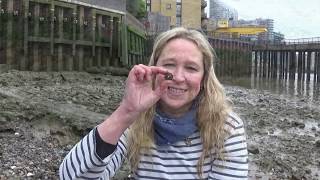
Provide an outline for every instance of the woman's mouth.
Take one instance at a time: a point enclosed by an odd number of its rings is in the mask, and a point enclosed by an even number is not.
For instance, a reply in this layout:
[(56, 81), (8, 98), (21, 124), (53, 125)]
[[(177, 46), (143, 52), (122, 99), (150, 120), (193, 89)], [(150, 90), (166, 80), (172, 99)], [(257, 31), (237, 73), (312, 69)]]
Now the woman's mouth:
[(168, 87), (168, 90), (170, 94), (175, 95), (180, 95), (186, 92), (188, 90), (184, 89), (171, 87)]

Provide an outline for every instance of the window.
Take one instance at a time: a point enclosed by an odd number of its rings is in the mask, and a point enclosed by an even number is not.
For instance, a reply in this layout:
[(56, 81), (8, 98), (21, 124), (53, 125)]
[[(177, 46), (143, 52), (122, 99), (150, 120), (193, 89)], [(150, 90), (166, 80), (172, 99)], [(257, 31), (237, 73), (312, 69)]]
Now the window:
[(176, 26), (181, 26), (181, 17), (176, 17)]
[(181, 16), (181, 4), (177, 4), (176, 7), (176, 16)]
[(171, 4), (166, 4), (166, 9), (169, 10), (171, 9)]
[(179, 2), (181, 5), (181, 0), (176, 0), (177, 5)]

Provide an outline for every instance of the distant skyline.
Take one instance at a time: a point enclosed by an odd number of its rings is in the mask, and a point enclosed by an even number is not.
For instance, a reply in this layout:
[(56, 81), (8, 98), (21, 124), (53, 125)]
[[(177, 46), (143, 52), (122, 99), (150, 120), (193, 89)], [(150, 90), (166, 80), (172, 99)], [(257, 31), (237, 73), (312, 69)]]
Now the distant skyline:
[[(274, 19), (274, 31), (284, 34), (286, 39), (306, 38), (315, 37), (320, 37), (320, 0), (304, 0), (306, 1), (298, 0), (220, 0), (224, 3), (230, 7), (236, 9), (238, 13), (239, 19), (252, 20), (257, 18)], [(208, 4), (209, 6), (209, 0), (207, 0)]]

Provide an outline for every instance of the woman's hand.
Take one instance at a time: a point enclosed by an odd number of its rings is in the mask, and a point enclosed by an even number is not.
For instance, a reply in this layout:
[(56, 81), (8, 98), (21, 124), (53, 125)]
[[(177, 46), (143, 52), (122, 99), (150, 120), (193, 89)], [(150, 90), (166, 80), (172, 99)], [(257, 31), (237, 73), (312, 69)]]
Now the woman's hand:
[[(132, 113), (137, 115), (146, 110), (156, 103), (160, 98), (160, 97), (167, 89), (168, 81), (164, 80), (164, 76), (167, 72), (167, 70), (161, 67), (155, 66), (148, 66), (140, 64), (134, 66), (129, 73), (126, 83), (124, 98), (123, 99), (120, 106), (125, 109), (128, 113)], [(156, 75), (158, 79), (162, 79), (157, 87), (152, 88), (152, 81)]]

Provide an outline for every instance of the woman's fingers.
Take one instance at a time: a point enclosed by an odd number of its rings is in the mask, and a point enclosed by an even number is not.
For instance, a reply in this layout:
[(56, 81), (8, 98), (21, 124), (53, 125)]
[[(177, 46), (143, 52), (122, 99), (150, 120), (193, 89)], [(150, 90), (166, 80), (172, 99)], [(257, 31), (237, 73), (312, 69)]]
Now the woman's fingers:
[(148, 66), (141, 64), (137, 65), (135, 65), (132, 70), (133, 72), (134, 70), (135, 79), (139, 81), (151, 81), (154, 75), (161, 74), (163, 78), (168, 72), (167, 70), (161, 67), (153, 66)]

